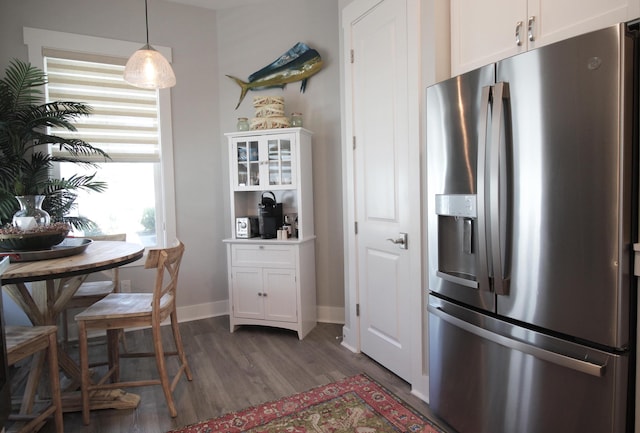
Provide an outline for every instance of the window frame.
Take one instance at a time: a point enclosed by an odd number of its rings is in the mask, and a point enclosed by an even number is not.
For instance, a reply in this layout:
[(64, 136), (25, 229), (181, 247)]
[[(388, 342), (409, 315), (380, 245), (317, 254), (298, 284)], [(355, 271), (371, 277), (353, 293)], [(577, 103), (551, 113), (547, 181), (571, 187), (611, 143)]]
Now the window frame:
[[(159, 200), (160, 215), (156, 214), (158, 230), (157, 247), (165, 247), (177, 237), (176, 220), (173, 148), (171, 110), (171, 98), (170, 89), (158, 89), (158, 96), (160, 152), (161, 159), (156, 170), (160, 170), (159, 183), (156, 182), (156, 200)], [(24, 27), (23, 32), (24, 42), (28, 48), (28, 60), (34, 66), (44, 70), (43, 48), (78, 52), (96, 55), (118, 57), (126, 59), (134, 52), (142, 47), (140, 43), (83, 35), (39, 29)], [(154, 48), (161, 52), (170, 63), (172, 59), (171, 48), (154, 45)]]

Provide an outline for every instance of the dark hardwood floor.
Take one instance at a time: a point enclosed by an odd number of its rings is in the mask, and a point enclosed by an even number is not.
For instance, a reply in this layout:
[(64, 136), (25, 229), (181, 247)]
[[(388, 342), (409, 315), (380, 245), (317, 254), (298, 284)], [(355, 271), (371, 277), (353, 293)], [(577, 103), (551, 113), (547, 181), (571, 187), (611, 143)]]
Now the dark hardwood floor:
[[(169, 416), (160, 386), (127, 389), (141, 396), (140, 404), (136, 410), (107, 410), (91, 411), (91, 425), (83, 426), (80, 413), (64, 413), (65, 432), (101, 432), (109, 433), (132, 432), (163, 432), (310, 389), (351, 375), (365, 373), (419, 411), (436, 421), (423, 401), (412, 395), (408, 384), (366, 356), (353, 353), (340, 345), (342, 325), (320, 323), (302, 342), (294, 332), (272, 328), (244, 326), (230, 334), (227, 316), (182, 323), (181, 332), (195, 380), (188, 382), (184, 377), (177, 386), (174, 395), (179, 414), (175, 419)], [(154, 358), (122, 360), (122, 378), (156, 375)], [(151, 350), (150, 330), (139, 330), (127, 333), (127, 343), (133, 350)], [(41, 432), (53, 432), (53, 422), (48, 422)], [(103, 350), (104, 346), (97, 344), (91, 349), (96, 353)], [(170, 328), (163, 327), (164, 336), (168, 343)], [(170, 366), (175, 367), (172, 358)]]

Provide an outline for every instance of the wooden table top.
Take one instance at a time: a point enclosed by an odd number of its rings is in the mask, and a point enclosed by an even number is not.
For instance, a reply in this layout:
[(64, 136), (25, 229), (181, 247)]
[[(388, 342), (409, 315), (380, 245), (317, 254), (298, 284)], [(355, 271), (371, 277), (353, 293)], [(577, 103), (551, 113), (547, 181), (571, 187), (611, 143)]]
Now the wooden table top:
[(144, 246), (135, 243), (115, 241), (93, 241), (84, 252), (71, 256), (52, 259), (35, 261), (10, 263), (2, 276), (2, 284), (12, 284), (24, 282), (48, 280), (95, 272), (116, 267), (133, 262), (141, 258), (144, 252)]

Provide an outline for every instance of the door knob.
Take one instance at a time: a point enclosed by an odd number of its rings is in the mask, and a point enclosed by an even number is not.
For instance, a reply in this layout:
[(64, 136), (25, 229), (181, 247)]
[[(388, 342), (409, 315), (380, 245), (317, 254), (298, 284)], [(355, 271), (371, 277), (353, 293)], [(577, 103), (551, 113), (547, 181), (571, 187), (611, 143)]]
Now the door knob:
[(402, 233), (401, 231), (400, 236), (400, 237), (396, 239), (388, 238), (386, 239), (394, 244), (399, 245), (399, 248), (403, 249), (407, 249), (408, 247), (408, 237), (407, 233)]

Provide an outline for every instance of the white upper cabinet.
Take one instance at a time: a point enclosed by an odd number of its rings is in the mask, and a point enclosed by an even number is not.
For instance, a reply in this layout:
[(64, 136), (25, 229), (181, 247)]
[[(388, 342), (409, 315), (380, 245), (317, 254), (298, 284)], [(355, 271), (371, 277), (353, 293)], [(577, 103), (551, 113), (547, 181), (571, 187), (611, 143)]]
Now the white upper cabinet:
[(640, 17), (640, 0), (635, 0), (451, 0), (451, 70), (453, 76), (522, 52), (621, 22), (625, 22)]
[(295, 171), (291, 169), (296, 157), (295, 152), (297, 141), (297, 134), (293, 133), (276, 134), (248, 136), (244, 135), (236, 136), (229, 134), (232, 145), (232, 160), (233, 186), (236, 191), (245, 190), (286, 189), (296, 189)]
[[(505, 58), (526, 50), (526, 42), (523, 41), (521, 45), (516, 44), (515, 35), (517, 23), (527, 18), (527, 6), (525, 0), (481, 0), (451, 0), (451, 72), (453, 77), (462, 73), (490, 63), (498, 59)], [(525, 35), (520, 35), (522, 40)]]
[(232, 238), (237, 238), (236, 217), (258, 216), (258, 205), (261, 201), (261, 194), (266, 192), (273, 193), (277, 203), (282, 203), (284, 213), (297, 216), (298, 238), (314, 237), (311, 131), (301, 128), (281, 128), (283, 129), (260, 130), (226, 133), (230, 149), (230, 205), (232, 228)]

